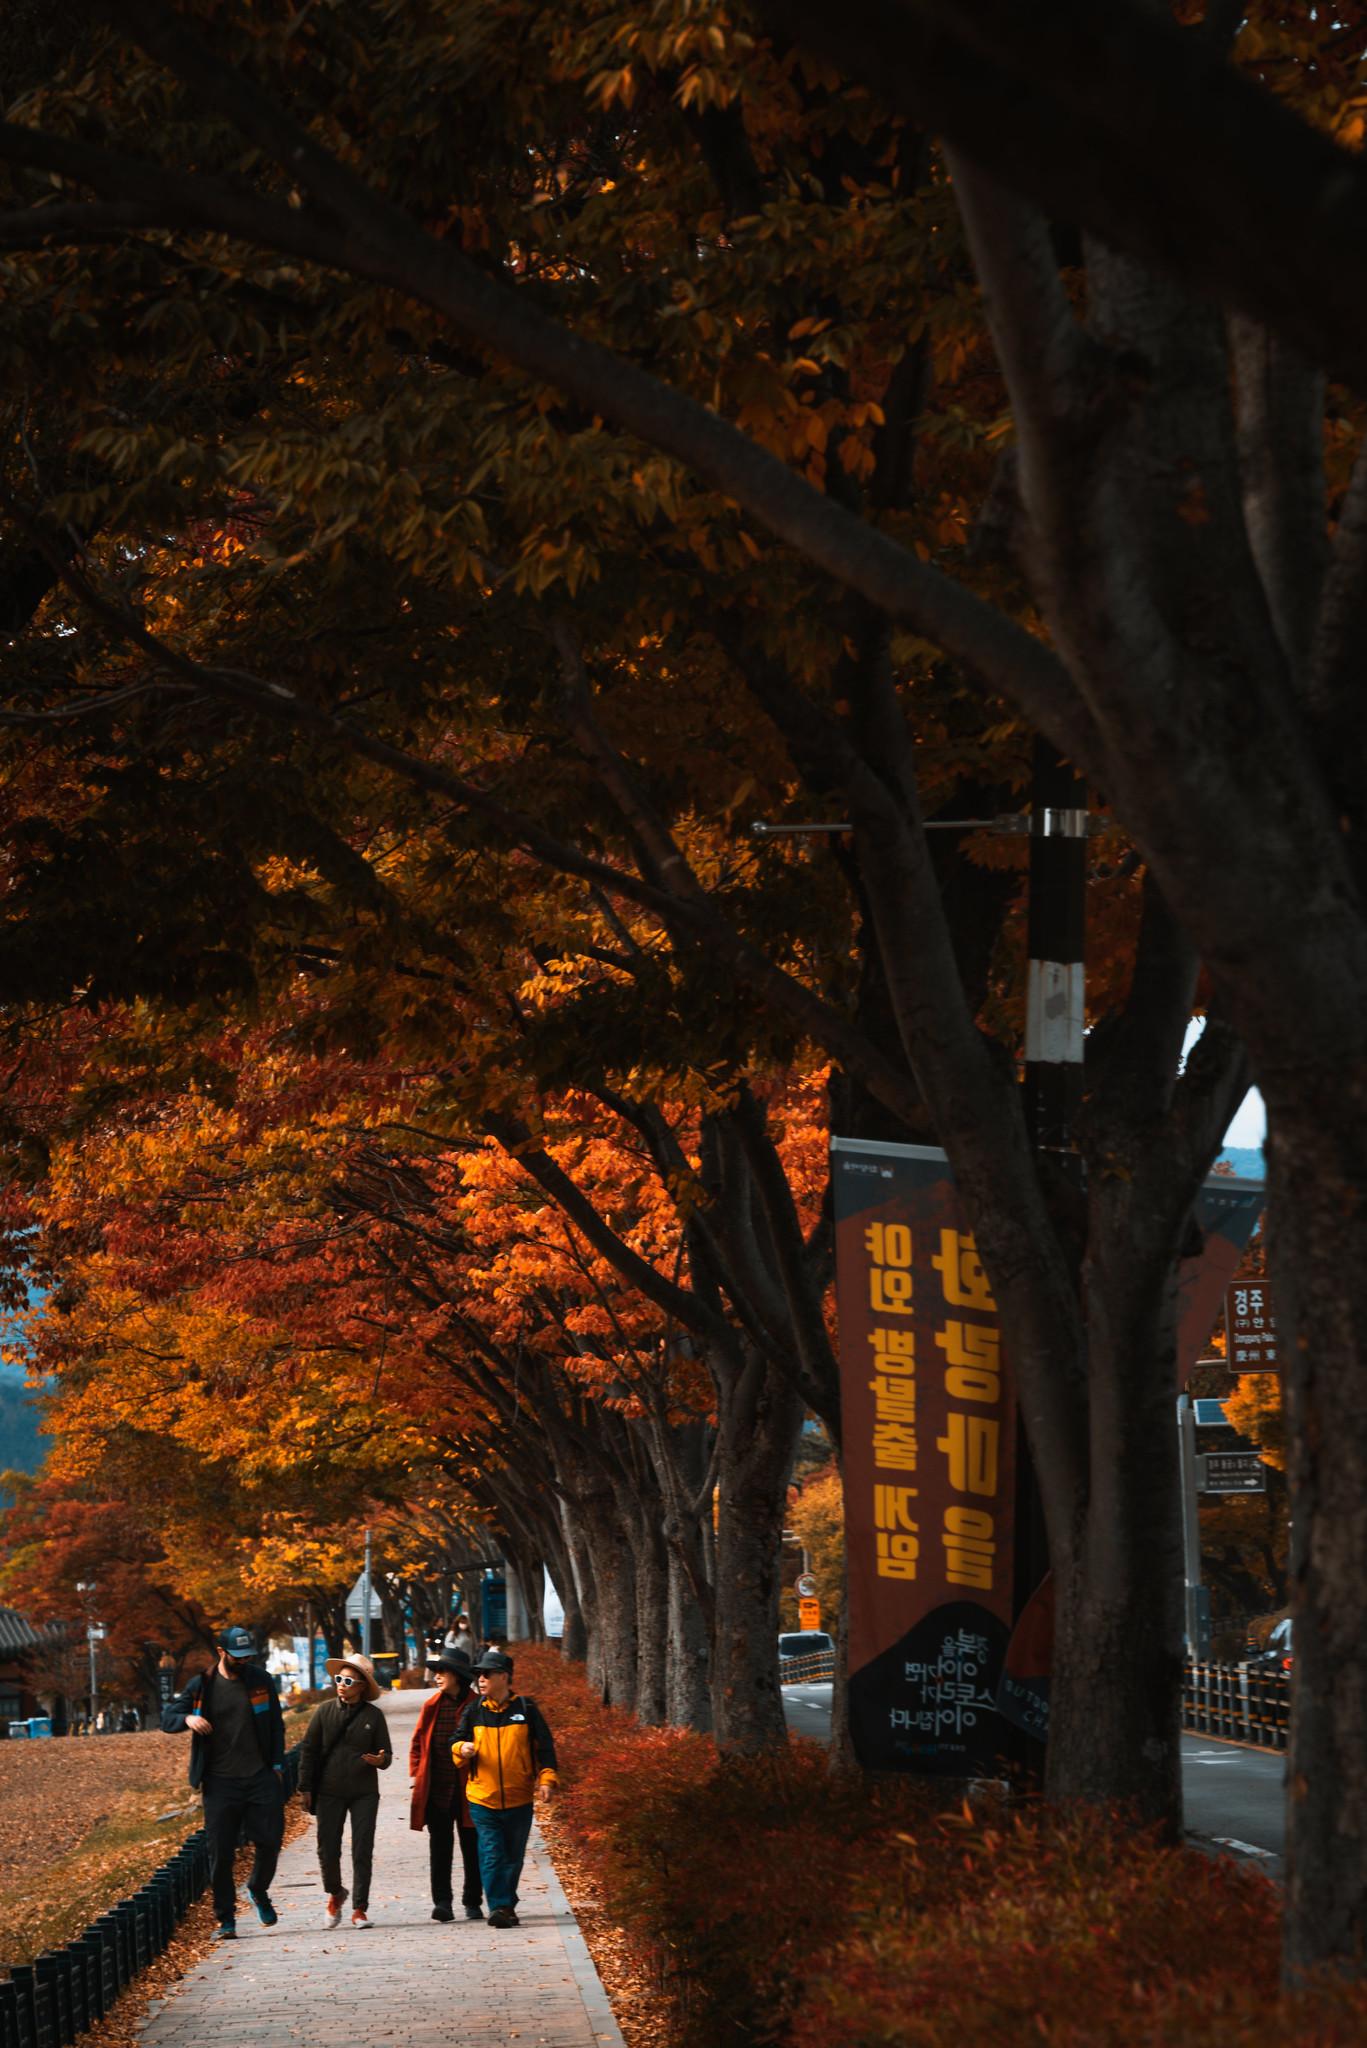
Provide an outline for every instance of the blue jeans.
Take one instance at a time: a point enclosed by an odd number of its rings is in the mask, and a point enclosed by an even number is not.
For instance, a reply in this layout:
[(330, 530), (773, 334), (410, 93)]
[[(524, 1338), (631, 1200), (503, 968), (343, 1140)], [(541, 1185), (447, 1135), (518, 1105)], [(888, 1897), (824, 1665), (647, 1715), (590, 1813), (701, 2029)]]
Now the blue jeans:
[(486, 1900), (490, 1909), (514, 1909), (518, 1901), (517, 1886), (521, 1873), (533, 1817), (533, 1805), (494, 1809), (471, 1802), (469, 1808), (478, 1841), (480, 1873)]

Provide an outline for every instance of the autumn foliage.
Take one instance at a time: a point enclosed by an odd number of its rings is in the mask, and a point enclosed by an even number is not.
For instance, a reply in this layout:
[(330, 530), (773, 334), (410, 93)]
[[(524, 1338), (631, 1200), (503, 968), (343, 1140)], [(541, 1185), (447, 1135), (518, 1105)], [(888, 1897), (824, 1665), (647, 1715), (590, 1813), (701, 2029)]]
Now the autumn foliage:
[(1278, 1981), (1279, 1893), (1257, 1867), (1170, 1845), (1116, 1817), (952, 1805), (934, 1786), (831, 1770), (825, 1751), (809, 1741), (761, 1758), (721, 1761), (707, 1738), (676, 1730), (646, 1731), (592, 1699), (578, 1676), (544, 1651), (518, 1648), (518, 1682), (537, 1697), (556, 1729), (565, 1793), (549, 1824), (553, 1846), (563, 1831), (584, 1863), (608, 1915), (637, 1940), (640, 1963), (671, 2003), (678, 2048), (737, 2048), (757, 2042), (825, 2048), (835, 2039), (867, 2048), (995, 2048), (1012, 2038), (1076, 2048), (1207, 2048), (1207, 2043), (1351, 2048), (1367, 2030), (1367, 1992), (1330, 1981), (1285, 1998)]

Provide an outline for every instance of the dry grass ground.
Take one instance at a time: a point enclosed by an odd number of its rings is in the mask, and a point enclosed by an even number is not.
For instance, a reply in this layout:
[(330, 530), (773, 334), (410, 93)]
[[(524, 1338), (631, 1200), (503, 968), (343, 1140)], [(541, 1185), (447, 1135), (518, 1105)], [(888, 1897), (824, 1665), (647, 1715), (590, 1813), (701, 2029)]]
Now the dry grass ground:
[[(104, 1910), (138, 1888), (201, 1822), (201, 1802), (188, 1786), (189, 1737), (146, 1733), (0, 1743), (0, 1972), (73, 1938)], [(287, 1717), (287, 1742), (298, 1741), (307, 1718)]]
[(72, 1938), (105, 1908), (139, 1886), (198, 1824), (199, 1803), (187, 1783), (188, 1742), (185, 1738), (150, 1733), (0, 1743), (0, 1893), (7, 1905), (0, 1922), (0, 1968), (31, 1961), (39, 1952)]

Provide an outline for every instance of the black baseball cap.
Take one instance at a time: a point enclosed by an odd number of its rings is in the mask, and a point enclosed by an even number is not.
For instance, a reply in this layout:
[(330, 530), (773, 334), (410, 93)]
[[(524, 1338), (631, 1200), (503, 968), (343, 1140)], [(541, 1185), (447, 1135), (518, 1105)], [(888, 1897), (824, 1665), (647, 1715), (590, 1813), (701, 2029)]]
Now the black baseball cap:
[(257, 1654), (257, 1646), (253, 1634), (244, 1627), (232, 1626), (223, 1630), (218, 1639), (219, 1646), (230, 1656), (240, 1661), (253, 1661)]

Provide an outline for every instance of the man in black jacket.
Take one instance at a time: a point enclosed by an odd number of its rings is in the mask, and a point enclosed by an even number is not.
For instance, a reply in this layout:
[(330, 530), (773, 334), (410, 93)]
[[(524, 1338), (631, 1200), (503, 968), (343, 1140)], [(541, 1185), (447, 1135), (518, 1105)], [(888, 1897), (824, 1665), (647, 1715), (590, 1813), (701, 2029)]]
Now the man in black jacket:
[(262, 1925), (273, 1926), (279, 1918), (268, 1894), (283, 1840), (284, 1806), (280, 1773), (284, 1760), (284, 1724), (274, 1679), (255, 1662), (255, 1642), (246, 1628), (230, 1627), (219, 1638), (218, 1663), (193, 1679), (162, 1711), (162, 1729), (170, 1734), (191, 1730), (190, 1785), (202, 1788), (218, 1940), (236, 1938), (235, 1849), (243, 1826), (255, 1848), (254, 1862), (247, 1889)]

